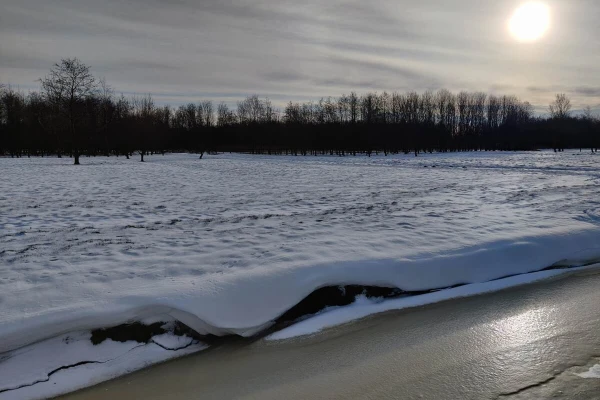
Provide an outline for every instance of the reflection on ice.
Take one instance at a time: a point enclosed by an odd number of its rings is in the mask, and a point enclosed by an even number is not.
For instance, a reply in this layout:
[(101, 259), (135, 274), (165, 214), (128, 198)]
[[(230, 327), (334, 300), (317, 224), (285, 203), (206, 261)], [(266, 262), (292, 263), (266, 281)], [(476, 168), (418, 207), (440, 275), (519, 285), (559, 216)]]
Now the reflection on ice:
[(521, 314), (515, 315), (493, 323), (493, 330), (496, 334), (490, 340), (497, 342), (504, 342), (507, 347), (517, 347), (523, 344), (530, 342), (532, 337), (542, 338), (551, 336), (555, 330), (555, 316), (552, 308), (542, 308), (527, 311)]

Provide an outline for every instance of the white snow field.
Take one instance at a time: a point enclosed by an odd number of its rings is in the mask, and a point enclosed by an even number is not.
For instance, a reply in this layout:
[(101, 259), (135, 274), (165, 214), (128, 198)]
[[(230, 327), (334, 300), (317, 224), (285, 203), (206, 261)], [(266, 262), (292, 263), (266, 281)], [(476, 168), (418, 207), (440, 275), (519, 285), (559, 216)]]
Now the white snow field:
[[(333, 285), (372, 285), (416, 291), (487, 282), (504, 277), (541, 270), (555, 264), (574, 266), (594, 264), (600, 257), (600, 158), (588, 152), (568, 151), (560, 155), (552, 152), (510, 153), (464, 153), (382, 157), (303, 157), (228, 155), (208, 156), (201, 160), (189, 154), (148, 156), (145, 163), (123, 158), (82, 158), (82, 166), (71, 166), (72, 160), (52, 158), (0, 159), (0, 378), (0, 398), (40, 398), (100, 381), (149, 363), (146, 356), (123, 361), (134, 344), (118, 343), (124, 368), (77, 377), (82, 368), (110, 368), (108, 364), (88, 364), (54, 372), (49, 382), (60, 388), (48, 393), (29, 385), (29, 392), (6, 389), (31, 383), (58, 367), (38, 360), (53, 346), (73, 355), (61, 365), (103, 360), (105, 343), (87, 347), (84, 353), (52, 345), (54, 340), (132, 321), (180, 321), (202, 334), (250, 336), (272, 325), (273, 321), (316, 289)], [(442, 299), (506, 287), (499, 282), (477, 289), (473, 286), (446, 293)], [(155, 361), (204, 348), (199, 342), (179, 353), (149, 344), (157, 349)], [(9, 362), (36, 368), (16, 380), (4, 379), (14, 368)], [(386, 307), (360, 308), (360, 301), (346, 310), (357, 317), (381, 311)], [(414, 302), (419, 303), (439, 301), (439, 291)], [(504, 282), (520, 284), (528, 279), (515, 279)], [(346, 314), (338, 322), (351, 320)], [(554, 275), (554, 270), (537, 276)]]

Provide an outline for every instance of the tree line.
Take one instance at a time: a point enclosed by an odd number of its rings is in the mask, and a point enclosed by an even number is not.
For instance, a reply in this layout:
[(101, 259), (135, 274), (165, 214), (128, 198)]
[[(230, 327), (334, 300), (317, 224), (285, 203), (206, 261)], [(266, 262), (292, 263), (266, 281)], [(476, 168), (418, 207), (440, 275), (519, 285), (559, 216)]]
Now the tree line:
[(94, 77), (89, 66), (76, 59), (65, 59), (53, 66), (48, 75), (40, 79), (40, 90), (25, 94), (10, 87), (0, 87), (0, 154), (13, 157), (34, 156), (71, 156), (78, 165), (81, 155), (121, 155), (128, 158), (137, 153), (141, 160), (148, 154), (182, 151), (199, 153), (200, 157), (207, 152), (245, 152), (259, 154), (328, 155), (385, 154), (485, 150), (530, 150), (550, 147), (559, 152), (567, 148), (590, 148), (595, 152), (600, 145), (600, 122), (588, 107), (580, 117), (571, 115), (571, 102), (566, 95), (560, 93), (549, 107), (549, 117), (535, 117), (532, 105), (513, 96), (497, 96), (479, 92), (461, 92), (456, 94), (447, 90), (401, 93), (369, 93), (360, 96), (353, 92), (336, 98), (323, 98), (317, 102), (288, 103), (283, 110), (275, 109), (270, 100), (252, 96), (238, 102), (235, 108), (207, 101), (174, 107), (157, 105), (151, 95), (130, 97), (116, 96), (113, 89), (102, 79)]

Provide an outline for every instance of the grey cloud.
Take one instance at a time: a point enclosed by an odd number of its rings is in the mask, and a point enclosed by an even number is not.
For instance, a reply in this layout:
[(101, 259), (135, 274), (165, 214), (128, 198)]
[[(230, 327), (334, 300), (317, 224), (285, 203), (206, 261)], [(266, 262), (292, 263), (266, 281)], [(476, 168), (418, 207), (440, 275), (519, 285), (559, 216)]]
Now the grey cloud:
[(304, 81), (308, 79), (306, 75), (292, 71), (279, 70), (281, 71), (275, 71), (263, 73), (262, 76), (268, 81), (290, 82), (297, 81)]
[(418, 85), (434, 86), (441, 84), (435, 77), (418, 71), (414, 69), (398, 65), (394, 65), (389, 62), (379, 61), (373, 61), (353, 59), (344, 57), (331, 57), (330, 61), (341, 68), (348, 69), (355, 69), (367, 76), (371, 75), (378, 76), (385, 73), (389, 78), (393, 78)]
[(530, 86), (525, 89), (529, 92), (536, 93), (545, 93), (551, 90), (549, 87), (542, 87)]
[(0, 68), (29, 69), (33, 69), (33, 70), (52, 66), (51, 62), (40, 55), (27, 53), (19, 50), (20, 49), (9, 49), (2, 52), (2, 57), (0, 57)]
[(596, 97), (600, 98), (600, 86), (593, 87), (579, 86), (574, 89), (574, 92), (580, 95), (582, 95), (588, 97)]
[(105, 72), (106, 71), (118, 70), (119, 71), (131, 69), (134, 70), (145, 70), (158, 71), (162, 73), (169, 74), (176, 73), (184, 67), (172, 63), (164, 62), (157, 62), (146, 60), (126, 60), (121, 64), (115, 64), (104, 67)]
[(490, 91), (495, 92), (508, 92), (513, 90), (516, 88), (512, 85), (506, 84), (494, 84), (489, 87), (489, 89)]
[(562, 85), (552, 85), (548, 86), (539, 87), (535, 86), (527, 87), (527, 91), (534, 93), (563, 93), (579, 95), (587, 97), (600, 97), (600, 86), (577, 86), (573, 87)]
[[(0, 19), (0, 81), (30, 84), (62, 57), (76, 56), (92, 66), (95, 73), (106, 78), (117, 91), (155, 94), (158, 101), (186, 102), (190, 99), (209, 98), (228, 101), (250, 94), (266, 95), (279, 102), (339, 95), (352, 90), (420, 90), (441, 88), (497, 91), (520, 96), (537, 104), (546, 104), (556, 91), (564, 91), (582, 99), (599, 97), (600, 77), (596, 72), (598, 41), (590, 40), (600, 34), (600, 27), (591, 16), (600, 13), (600, 4), (591, 0), (573, 0), (569, 2), (553, 2), (562, 18), (556, 34), (544, 42), (527, 48), (512, 41), (506, 33), (506, 20), (512, 4), (490, 0), (375, 0), (367, 2), (356, 0), (258, 0), (241, 2), (237, 0), (54, 0), (50, 2), (35, 0), (2, 0)], [(567, 38), (559, 33), (572, 32)]]
[[(352, 87), (356, 89), (365, 90), (370, 90), (380, 88), (382, 87), (382, 82), (376, 80), (360, 81), (351, 80), (340, 78), (331, 78), (327, 79), (316, 79), (312, 80), (312, 83), (318, 86), (323, 87), (330, 87), (334, 88), (347, 87)], [(341, 93), (333, 93), (338, 95)]]

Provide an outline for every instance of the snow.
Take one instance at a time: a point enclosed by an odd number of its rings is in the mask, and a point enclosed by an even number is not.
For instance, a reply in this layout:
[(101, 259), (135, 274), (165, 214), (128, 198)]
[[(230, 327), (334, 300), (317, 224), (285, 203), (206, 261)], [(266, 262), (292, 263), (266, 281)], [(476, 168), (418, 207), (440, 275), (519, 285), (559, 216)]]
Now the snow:
[[(202, 350), (208, 347), (189, 338), (166, 334), (153, 338), (161, 345), (168, 344), (173, 349), (182, 349), (175, 351), (166, 349), (154, 343), (147, 344), (130, 341), (122, 343), (107, 340), (95, 346), (90, 342), (90, 332), (74, 332), (24, 347), (12, 352), (6, 353), (0, 359), (0, 390), (11, 389), (19, 389), (0, 392), (0, 400), (43, 399), (99, 383), (149, 365)], [(60, 367), (74, 366), (59, 370)]]
[(574, 374), (582, 378), (589, 379), (600, 379), (600, 364), (593, 365), (588, 371), (581, 373)]
[(83, 158), (81, 167), (73, 167), (69, 158), (0, 159), (0, 353), (62, 335), (134, 321), (181, 321), (200, 333), (252, 335), (271, 325), (273, 320), (319, 287), (342, 284), (392, 286), (407, 290), (422, 290), (490, 280), (540, 270), (558, 262), (569, 265), (589, 264), (600, 258), (600, 169), (595, 154), (538, 152), (534, 153), (467, 153), (382, 157), (305, 157), (226, 155), (199, 157), (185, 154), (148, 156), (146, 163), (120, 158)]
[(421, 306), (451, 299), (476, 295), (492, 292), (549, 278), (565, 273), (565, 270), (551, 270), (520, 275), (488, 282), (471, 284), (421, 295), (401, 298), (391, 300), (371, 299), (359, 295), (351, 305), (342, 307), (332, 307), (309, 318), (267, 336), (265, 340), (283, 340), (317, 333), (327, 328), (351, 322), (369, 315), (395, 310)]
[(169, 333), (165, 333), (163, 334), (154, 336), (151, 341), (156, 344), (166, 349), (179, 349), (191, 345), (195, 341), (191, 338), (186, 336), (180, 336)]

